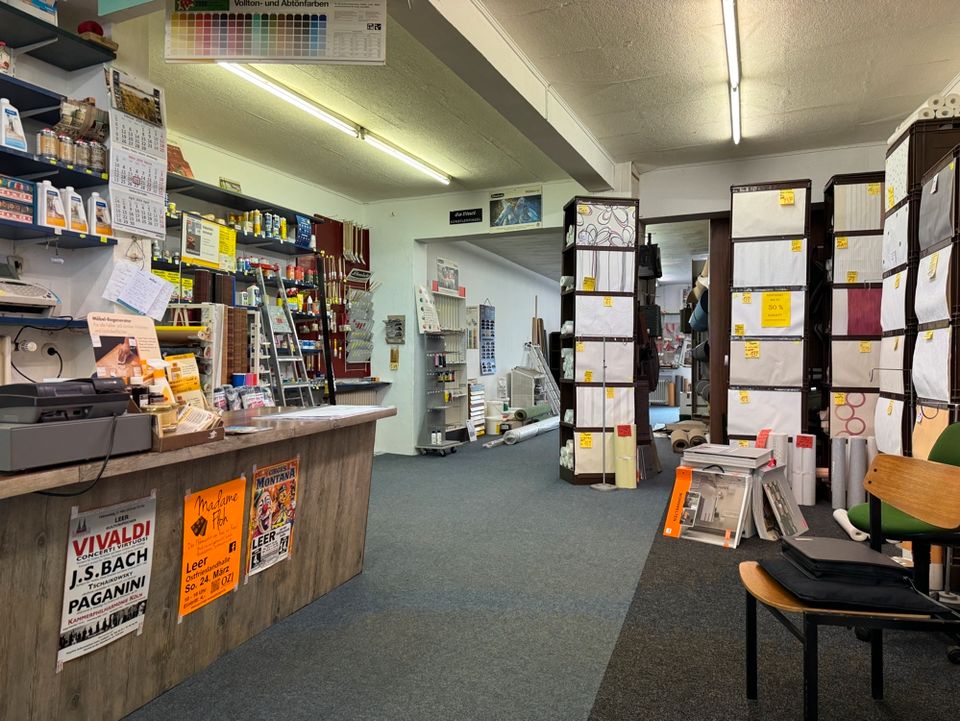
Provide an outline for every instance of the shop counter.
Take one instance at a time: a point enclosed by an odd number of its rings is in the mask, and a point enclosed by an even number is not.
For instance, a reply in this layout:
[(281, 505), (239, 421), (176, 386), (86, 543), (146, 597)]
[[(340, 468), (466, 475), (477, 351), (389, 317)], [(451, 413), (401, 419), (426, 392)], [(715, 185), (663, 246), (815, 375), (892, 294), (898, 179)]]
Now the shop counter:
[[(396, 414), (395, 409), (375, 407), (351, 417), (304, 421), (268, 419), (277, 408), (227, 414), (227, 425), (264, 425), (268, 430), (164, 453), (141, 453), (111, 459), (99, 481), (86, 491), (101, 469), (101, 460), (23, 474), (0, 476), (0, 605), (7, 619), (0, 629), (0, 719), (47, 721), (51, 719), (116, 720), (199, 671), (231, 649), (358, 574), (362, 571), (376, 421)], [(151, 573), (140, 633), (129, 633), (92, 652), (57, 665), (69, 545), (78, 531), (72, 514), (147, 497), (155, 496)], [(244, 477), (241, 573), (234, 589), (181, 617), (180, 596), (184, 577), (184, 534), (204, 531), (184, 523), (184, 496)], [(254, 471), (295, 459), (299, 459), (295, 515), (289, 557), (254, 575), (247, 575)], [(75, 496), (44, 495), (83, 492)]]

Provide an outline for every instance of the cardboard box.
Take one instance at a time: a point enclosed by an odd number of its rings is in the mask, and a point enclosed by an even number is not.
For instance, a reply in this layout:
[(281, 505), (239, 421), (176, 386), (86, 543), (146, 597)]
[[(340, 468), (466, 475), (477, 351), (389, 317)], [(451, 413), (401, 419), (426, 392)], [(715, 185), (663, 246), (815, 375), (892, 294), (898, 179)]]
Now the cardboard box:
[(156, 421), (154, 421), (154, 429), (152, 451), (159, 452), (165, 452), (222, 440), (225, 436), (225, 429), (223, 425), (207, 430), (182, 434), (170, 434), (160, 437), (156, 431)]

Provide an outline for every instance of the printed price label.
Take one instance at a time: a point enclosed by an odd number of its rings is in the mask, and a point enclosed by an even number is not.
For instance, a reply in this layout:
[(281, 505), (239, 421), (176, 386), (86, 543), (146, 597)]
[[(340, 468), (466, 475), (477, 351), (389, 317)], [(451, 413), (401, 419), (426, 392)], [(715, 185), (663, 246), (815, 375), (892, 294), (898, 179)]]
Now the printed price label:
[(888, 210), (892, 209), (895, 203), (894, 200), (894, 189), (892, 185), (887, 185), (887, 202)]
[(901, 273), (897, 273), (895, 276), (894, 281), (894, 288), (898, 289), (900, 287), (901, 281)]
[(577, 213), (581, 215), (586, 215), (590, 214), (590, 207), (585, 204), (577, 204)]
[(588, 292), (592, 292), (596, 290), (596, 278), (589, 276), (585, 276), (583, 279), (583, 290)]
[(934, 331), (932, 330), (927, 330), (924, 334), (924, 339), (927, 341), (932, 341), (932, 340), (934, 336)]
[(613, 304), (613, 298), (610, 296), (604, 296), (603, 299), (603, 306), (607, 308), (612, 308)]
[(814, 448), (814, 438), (812, 435), (800, 434), (795, 437), (795, 446), (800, 449), (807, 448)]
[(589, 383), (593, 381), (593, 371), (591, 370), (587, 370), (585, 371), (584, 372), (584, 381)]
[(748, 292), (743, 292), (741, 298), (743, 304), (752, 304), (752, 293)]
[(886, 414), (891, 417), (894, 407), (894, 400), (890, 399), (892, 400), (889, 400), (886, 409)]
[(749, 391), (741, 390), (739, 393), (739, 402), (742, 404), (747, 404), (750, 402), (750, 398)]
[(872, 353), (872, 341), (860, 341), (859, 346), (859, 353)]
[(858, 271), (852, 270), (847, 272), (846, 277), (846, 283), (856, 283), (858, 278)]
[(879, 196), (881, 192), (881, 183), (877, 182), (867, 184), (867, 192), (869, 196)]
[(841, 406), (846, 404), (847, 400), (847, 394), (843, 392), (837, 392), (833, 394), (834, 404), (837, 406)]
[(743, 448), (749, 447), (749, 441), (747, 440), (738, 440), (738, 443), (737, 441), (739, 447), (745, 447)]
[(803, 243), (802, 239), (796, 239), (791, 241), (791, 252), (802, 252), (803, 248)]
[(747, 359), (760, 359), (760, 341), (746, 341), (744, 345), (744, 357)]
[(605, 390), (607, 400), (608, 399), (613, 399), (614, 397), (614, 388), (608, 386)]
[(836, 238), (836, 249), (847, 249), (849, 244), (848, 237), (842, 236)]
[(894, 338), (894, 342), (893, 346), (895, 351), (898, 350), (900, 342), (900, 338), (901, 337), (897, 336)]
[(593, 444), (592, 433), (581, 433), (579, 443), (581, 448), (588, 449), (592, 448)]
[(745, 328), (744, 324), (736, 324), (734, 327), (734, 336), (743, 336), (745, 333)]
[(580, 352), (584, 352), (585, 350), (585, 343), (581, 341), (575, 343), (575, 351), (579, 353)]
[(930, 260), (930, 264), (928, 272), (928, 275), (931, 280), (935, 278), (938, 266), (939, 254), (939, 250), (931, 255)]
[(779, 204), (782, 206), (793, 206), (795, 203), (795, 194), (794, 190), (781, 190), (779, 193)]

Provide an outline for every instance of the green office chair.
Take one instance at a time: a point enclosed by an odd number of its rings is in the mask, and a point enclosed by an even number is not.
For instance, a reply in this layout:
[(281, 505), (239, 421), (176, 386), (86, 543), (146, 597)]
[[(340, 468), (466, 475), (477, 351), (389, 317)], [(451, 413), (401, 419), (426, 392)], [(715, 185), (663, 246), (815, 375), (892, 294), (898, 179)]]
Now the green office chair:
[[(892, 541), (911, 541), (914, 564), (914, 582), (917, 588), (924, 592), (929, 591), (930, 548), (932, 544), (960, 545), (960, 528), (949, 529), (936, 527), (921, 521), (883, 502), (881, 509), (881, 517), (882, 537)], [(946, 428), (939, 437), (930, 452), (928, 460), (949, 465), (960, 466), (960, 423), (954, 423)], [(849, 511), (849, 520), (859, 530), (870, 533), (869, 502), (852, 507)], [(874, 545), (873, 538), (870, 545)]]

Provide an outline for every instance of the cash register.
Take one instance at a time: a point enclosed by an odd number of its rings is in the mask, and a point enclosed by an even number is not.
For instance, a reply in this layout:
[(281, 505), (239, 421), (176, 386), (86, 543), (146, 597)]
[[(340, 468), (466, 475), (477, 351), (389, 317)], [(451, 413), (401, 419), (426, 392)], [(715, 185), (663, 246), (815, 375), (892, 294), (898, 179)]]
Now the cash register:
[(126, 412), (131, 399), (121, 379), (88, 378), (61, 382), (23, 383), (0, 386), (0, 472), (24, 471), (58, 464), (100, 459), (105, 457), (147, 450), (151, 447), (151, 416), (144, 414)]

